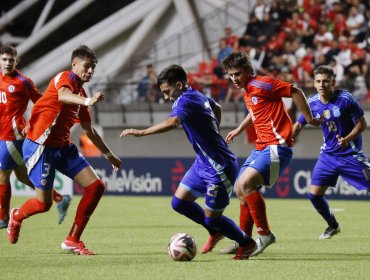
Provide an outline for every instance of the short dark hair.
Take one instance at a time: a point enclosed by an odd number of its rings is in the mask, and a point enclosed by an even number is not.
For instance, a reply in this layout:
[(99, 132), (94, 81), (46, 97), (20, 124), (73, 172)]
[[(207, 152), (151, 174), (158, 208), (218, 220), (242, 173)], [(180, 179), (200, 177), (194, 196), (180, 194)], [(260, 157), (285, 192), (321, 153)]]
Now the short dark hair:
[(229, 55), (221, 62), (223, 67), (226, 71), (232, 68), (238, 68), (240, 67), (248, 70), (252, 75), (254, 72), (252, 64), (251, 59), (247, 53), (243, 52), (234, 52)]
[(185, 84), (187, 83), (187, 75), (185, 71), (181, 66), (177, 65), (171, 65), (162, 70), (157, 79), (157, 85), (159, 86), (163, 83), (168, 83), (168, 85), (173, 86), (178, 82)]
[(334, 71), (333, 68), (328, 65), (321, 65), (314, 69), (313, 73), (314, 77), (319, 74), (324, 74), (333, 79), (335, 79), (336, 76)]
[(0, 55), (5, 54), (9, 54), (15, 57), (17, 56), (17, 52), (16, 48), (13, 47), (9, 45), (5, 45), (0, 47)]
[(71, 60), (72, 63), (73, 59), (77, 57), (82, 59), (87, 58), (92, 60), (93, 62), (93, 63), (97, 64), (98, 60), (97, 61), (97, 57), (94, 51), (85, 45), (80, 45), (79, 47), (75, 49), (72, 53)]

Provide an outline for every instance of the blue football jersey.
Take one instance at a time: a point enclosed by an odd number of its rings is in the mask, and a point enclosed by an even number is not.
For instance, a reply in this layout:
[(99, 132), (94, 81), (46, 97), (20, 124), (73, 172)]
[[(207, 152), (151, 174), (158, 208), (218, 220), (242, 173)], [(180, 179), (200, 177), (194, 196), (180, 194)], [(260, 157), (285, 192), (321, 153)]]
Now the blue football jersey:
[[(307, 100), (308, 102), (314, 117), (318, 118), (323, 115), (323, 122), (321, 126), (324, 138), (324, 142), (321, 148), (322, 152), (330, 154), (348, 154), (361, 151), (362, 149), (362, 137), (361, 135), (349, 143), (349, 144), (346, 148), (342, 148), (338, 145), (338, 141), (335, 135), (339, 135), (343, 137), (347, 136), (353, 129), (358, 119), (362, 117), (364, 113), (360, 106), (351, 93), (343, 90), (335, 90), (333, 98), (327, 104), (323, 104), (320, 100), (319, 94), (316, 94)], [(297, 121), (301, 124), (306, 125), (307, 123), (302, 114)]]
[(214, 169), (218, 170), (220, 166), (224, 166), (226, 162), (233, 161), (236, 159), (235, 155), (230, 151), (225, 141), (219, 132), (219, 124), (212, 109), (217, 105), (214, 100), (189, 87), (179, 98), (177, 98), (172, 107), (172, 111), (170, 117), (176, 116), (180, 118), (183, 127), (187, 136), (199, 158), (206, 166), (212, 165)]

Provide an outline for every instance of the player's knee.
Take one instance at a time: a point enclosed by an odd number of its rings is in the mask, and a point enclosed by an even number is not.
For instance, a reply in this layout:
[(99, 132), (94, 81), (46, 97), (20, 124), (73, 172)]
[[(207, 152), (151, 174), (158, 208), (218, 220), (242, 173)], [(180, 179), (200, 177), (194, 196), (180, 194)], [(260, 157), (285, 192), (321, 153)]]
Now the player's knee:
[(96, 194), (97, 195), (102, 195), (104, 192), (106, 188), (106, 187), (102, 180), (99, 179), (87, 187), (85, 189), (86, 192), (92, 192)]
[(175, 196), (174, 195), (171, 201), (171, 205), (174, 211), (175, 210), (177, 212), (181, 213), (181, 209), (184, 207), (182, 207), (183, 205), (183, 201)]

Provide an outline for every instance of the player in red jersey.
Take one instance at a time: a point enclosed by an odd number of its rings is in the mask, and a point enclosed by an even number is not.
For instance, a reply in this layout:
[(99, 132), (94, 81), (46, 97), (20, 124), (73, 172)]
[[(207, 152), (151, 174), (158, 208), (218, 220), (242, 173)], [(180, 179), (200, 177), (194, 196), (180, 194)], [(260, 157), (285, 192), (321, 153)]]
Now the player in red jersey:
[[(262, 186), (272, 187), (278, 177), (288, 165), (292, 157), (292, 149), (293, 143), (292, 134), (293, 126), (282, 99), (284, 97), (292, 98), (297, 107), (303, 114), (308, 123), (317, 126), (322, 122), (313, 118), (306, 98), (302, 90), (286, 82), (269, 77), (255, 75), (249, 56), (243, 52), (230, 54), (222, 63), (235, 86), (245, 90), (244, 97), (249, 113), (239, 126), (225, 136), (228, 143), (232, 142), (235, 137), (240, 134), (253, 123), (257, 134), (256, 147), (241, 168), (235, 186), (237, 195), (241, 203), (240, 208), (240, 227), (251, 237), (253, 224), (256, 225), (258, 234), (255, 240), (258, 246), (253, 255), (258, 255), (268, 246), (275, 242), (275, 236), (270, 230), (267, 219), (265, 201), (259, 190)], [(243, 249), (236, 246), (232, 246), (237, 250)], [(228, 250), (230, 254), (236, 250)]]
[(44, 94), (33, 107), (30, 120), (30, 126), (23, 147), (23, 153), (30, 179), (36, 188), (36, 198), (29, 199), (19, 208), (12, 209), (8, 228), (8, 238), (11, 243), (17, 243), (22, 221), (30, 216), (48, 211), (52, 203), (51, 197), (53, 183), (56, 169), (75, 181), (84, 188), (84, 193), (77, 208), (75, 219), (69, 234), (61, 245), (62, 249), (81, 255), (94, 255), (95, 253), (86, 248), (80, 237), (105, 190), (105, 186), (86, 159), (79, 153), (76, 145), (70, 142), (70, 130), (77, 118), (84, 132), (104, 155), (116, 172), (121, 166), (121, 160), (112, 153), (92, 125), (88, 107), (104, 100), (104, 93), (96, 92), (91, 99), (86, 94), (82, 86), (92, 78), (97, 61), (95, 53), (85, 45), (82, 45), (72, 52), (71, 62), (72, 70), (59, 73), (51, 80)]
[[(24, 115), (30, 100), (34, 103), (42, 96), (39, 91), (35, 86), (31, 79), (21, 74), (16, 68), (18, 60), (17, 55), (17, 50), (10, 46), (2, 46), (0, 49), (0, 120), (1, 127), (0, 134), (0, 228), (6, 228), (8, 224), (11, 194), (10, 175), (14, 171), (19, 181), (33, 188), (34, 188), (28, 177), (26, 168), (23, 161), (22, 150), (25, 135), (26, 121)], [(57, 203), (57, 209), (59, 213), (59, 224), (63, 221), (69, 206), (71, 199), (70, 195), (62, 195), (55, 191), (53, 193), (53, 200)]]

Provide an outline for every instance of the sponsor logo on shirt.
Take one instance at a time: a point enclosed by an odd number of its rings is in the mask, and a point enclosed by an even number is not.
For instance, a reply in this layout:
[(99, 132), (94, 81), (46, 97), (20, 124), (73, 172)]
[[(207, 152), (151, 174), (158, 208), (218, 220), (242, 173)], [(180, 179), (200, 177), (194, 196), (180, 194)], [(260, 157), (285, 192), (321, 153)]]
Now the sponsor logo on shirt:
[(9, 85), (8, 87), (8, 91), (11, 93), (13, 93), (15, 90), (15, 86), (13, 85)]

